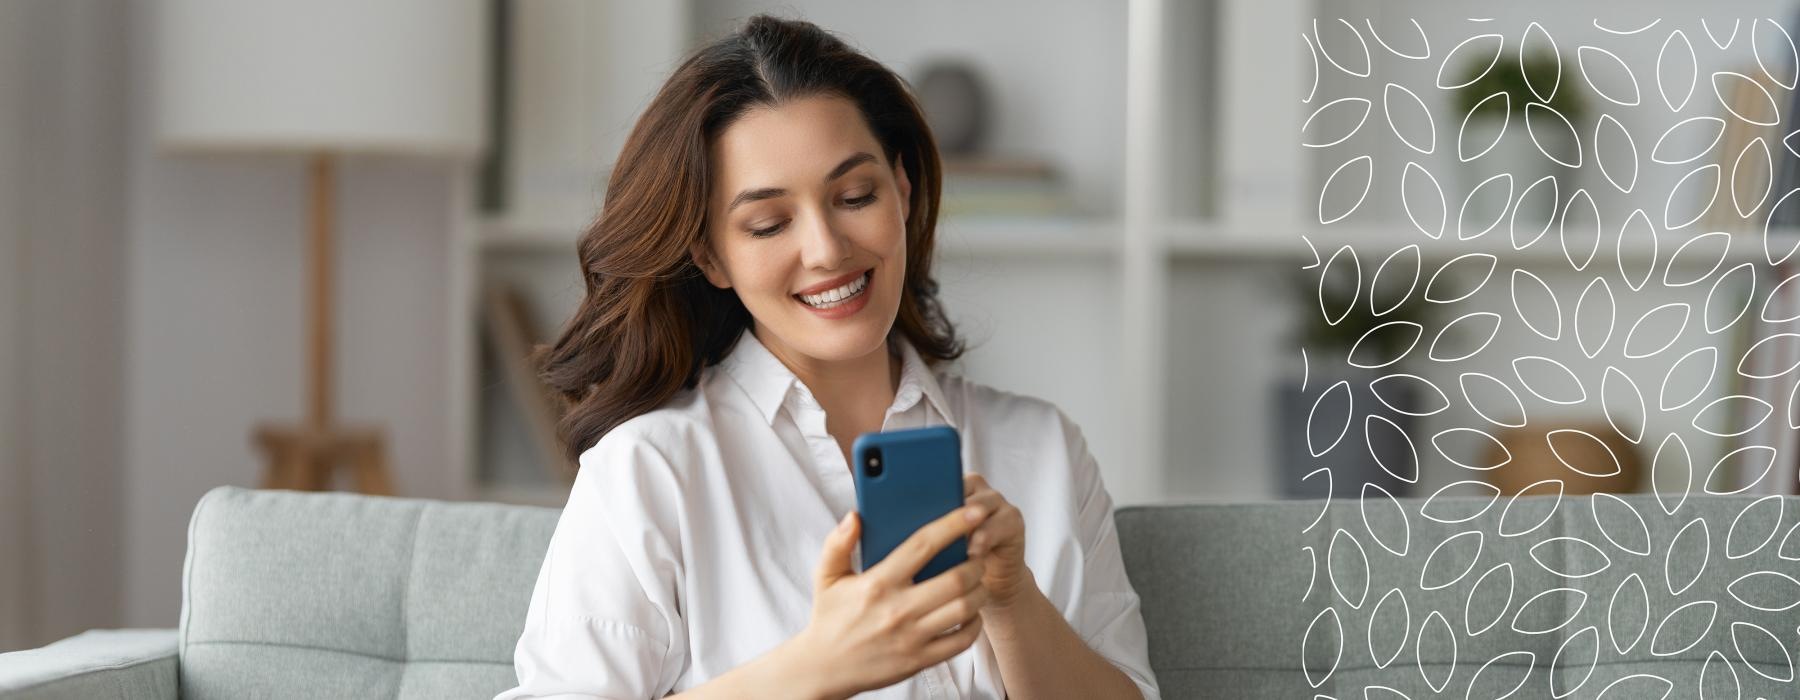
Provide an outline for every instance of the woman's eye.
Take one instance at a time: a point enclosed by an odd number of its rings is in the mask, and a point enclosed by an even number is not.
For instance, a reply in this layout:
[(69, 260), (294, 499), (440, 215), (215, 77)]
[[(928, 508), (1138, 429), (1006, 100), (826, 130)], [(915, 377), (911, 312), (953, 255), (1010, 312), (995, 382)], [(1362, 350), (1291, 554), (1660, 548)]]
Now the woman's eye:
[[(858, 197), (844, 199), (843, 203), (850, 209), (860, 209), (876, 201), (877, 195), (872, 191), (868, 194)], [(748, 228), (747, 230), (753, 238), (765, 238), (779, 233), (786, 222), (782, 222), (765, 228)]]

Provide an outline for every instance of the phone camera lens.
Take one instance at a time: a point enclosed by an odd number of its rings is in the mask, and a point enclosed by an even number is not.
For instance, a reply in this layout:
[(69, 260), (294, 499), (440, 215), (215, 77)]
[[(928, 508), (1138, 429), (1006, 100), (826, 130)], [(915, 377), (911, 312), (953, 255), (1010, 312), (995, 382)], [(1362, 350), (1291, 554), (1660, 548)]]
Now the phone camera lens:
[(867, 452), (865, 459), (865, 471), (866, 475), (872, 478), (881, 476), (883, 470), (880, 450), (871, 450)]

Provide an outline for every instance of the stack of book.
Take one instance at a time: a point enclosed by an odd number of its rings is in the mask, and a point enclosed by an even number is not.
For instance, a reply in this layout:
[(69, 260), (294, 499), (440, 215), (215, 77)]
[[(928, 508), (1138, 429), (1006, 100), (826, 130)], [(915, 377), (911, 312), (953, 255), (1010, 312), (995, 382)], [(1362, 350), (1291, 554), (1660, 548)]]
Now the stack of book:
[[(1730, 82), (1718, 115), (1726, 123), (1713, 154), (1719, 182), (1712, 199), (1701, 222), (1707, 231), (1760, 232), (1768, 219), (1769, 209), (1785, 190), (1771, 189), (1780, 184), (1783, 126), (1778, 119), (1770, 125), (1751, 123), (1746, 117), (1761, 121), (1769, 116), (1769, 97), (1785, 94), (1783, 88), (1756, 66), (1752, 65), (1735, 71), (1753, 81), (1735, 80)], [(1766, 163), (1744, 152), (1759, 139), (1777, 165), (1776, 181), (1772, 182)], [(1751, 210), (1745, 215), (1740, 207)]]
[(576, 466), (566, 457), (557, 434), (557, 424), (562, 417), (561, 402), (550, 387), (540, 379), (530, 358), (535, 347), (543, 341), (527, 297), (516, 286), (493, 280), (484, 287), (483, 312), (483, 331), (497, 364), (511, 402), (522, 414), (542, 467), (540, 474), (544, 482), (573, 483)]
[(940, 206), (942, 216), (1052, 216), (1073, 214), (1075, 209), (1065, 184), (1056, 169), (1048, 163), (1036, 160), (983, 158), (977, 159), (946, 158), (943, 164), (944, 182)]
[[(1746, 411), (1736, 419), (1745, 432), (1733, 440), (1725, 440), (1722, 453), (1753, 445), (1774, 448), (1774, 463), (1765, 462), (1767, 450), (1735, 452), (1736, 463), (1719, 472), (1721, 482), (1706, 485), (1716, 492), (1756, 494), (1800, 494), (1800, 433), (1792, 428), (1795, 393), (1800, 376), (1782, 369), (1800, 361), (1800, 343), (1793, 327), (1800, 316), (1800, 298), (1793, 285), (1779, 284), (1797, 272), (1796, 260), (1785, 260), (1767, 269), (1771, 277), (1744, 291), (1752, 307), (1734, 330), (1734, 348), (1724, 361), (1735, 370), (1729, 385), (1732, 393), (1755, 397), (1773, 409), (1767, 416), (1752, 402), (1738, 402)], [(1759, 66), (1750, 65), (1736, 71), (1756, 82), (1734, 81), (1734, 89), (1723, 95), (1719, 116), (1728, 124), (1713, 158), (1719, 165), (1720, 187), (1705, 220), (1708, 229), (1741, 232), (1760, 238), (1765, 228), (1792, 230), (1800, 226), (1800, 208), (1790, 203), (1777, 212), (1774, 206), (1785, 194), (1800, 187), (1800, 159), (1788, 137), (1800, 130), (1800, 91), (1787, 88)], [(1744, 153), (1760, 137), (1773, 162), (1765, 169)], [(1779, 112), (1771, 125), (1754, 124), (1746, 118), (1766, 114), (1772, 96)], [(1791, 86), (1796, 65), (1771, 65)], [(1761, 202), (1745, 217), (1737, 202), (1745, 207)], [(1766, 339), (1753, 358), (1745, 356)], [(1739, 365), (1754, 358), (1755, 367)], [(1759, 248), (1763, 241), (1743, 241)]]

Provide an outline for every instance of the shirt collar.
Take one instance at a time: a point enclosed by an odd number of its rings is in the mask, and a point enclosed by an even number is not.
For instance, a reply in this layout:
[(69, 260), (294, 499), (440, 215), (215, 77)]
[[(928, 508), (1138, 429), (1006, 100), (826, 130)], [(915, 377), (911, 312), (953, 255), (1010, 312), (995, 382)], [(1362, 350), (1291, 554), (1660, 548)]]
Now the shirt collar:
[(896, 399), (892, 410), (905, 411), (922, 398), (941, 416), (946, 425), (957, 425), (949, 407), (949, 403), (932, 369), (903, 334), (893, 334), (893, 343), (899, 347), (902, 360), (901, 376), (896, 391)]
[[(792, 371), (770, 352), (750, 330), (745, 329), (731, 351), (718, 364), (747, 394), (767, 422), (772, 425), (790, 393), (798, 391), (810, 397), (810, 392)], [(906, 411), (923, 399), (941, 416), (946, 424), (956, 425), (941, 387), (931, 369), (904, 335), (896, 333), (891, 336), (890, 353), (897, 345), (901, 360), (901, 376), (890, 412)]]

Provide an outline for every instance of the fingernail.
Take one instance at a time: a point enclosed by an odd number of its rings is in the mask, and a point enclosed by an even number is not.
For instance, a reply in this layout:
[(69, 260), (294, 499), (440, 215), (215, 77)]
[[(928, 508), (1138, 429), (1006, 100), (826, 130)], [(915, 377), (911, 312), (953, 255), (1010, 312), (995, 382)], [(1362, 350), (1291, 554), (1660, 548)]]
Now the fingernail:
[(971, 506), (965, 510), (964, 516), (966, 521), (972, 523), (977, 521), (981, 518), (980, 508), (976, 506)]
[(836, 529), (839, 532), (845, 531), (850, 527), (851, 513), (847, 513), (839, 522)]

